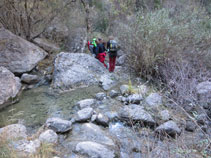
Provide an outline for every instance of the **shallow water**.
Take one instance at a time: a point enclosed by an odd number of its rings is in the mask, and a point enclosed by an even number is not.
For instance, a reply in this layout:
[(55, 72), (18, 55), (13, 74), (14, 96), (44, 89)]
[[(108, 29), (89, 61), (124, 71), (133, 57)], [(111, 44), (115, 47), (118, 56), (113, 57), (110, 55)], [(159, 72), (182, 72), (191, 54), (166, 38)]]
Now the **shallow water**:
[(1, 111), (0, 112), (0, 127), (13, 123), (21, 122), (22, 123), (28, 127), (34, 128), (43, 125), (47, 118), (52, 117), (60, 117), (66, 119), (70, 119), (72, 114), (74, 113), (73, 107), (76, 103), (78, 101), (83, 100), (81, 99), (93, 98), (93, 95), (103, 90), (98, 87), (94, 87), (82, 88), (61, 94), (55, 92), (47, 86), (43, 86), (37, 88), (24, 91), (20, 97), (20, 101), (17, 103), (6, 108)]

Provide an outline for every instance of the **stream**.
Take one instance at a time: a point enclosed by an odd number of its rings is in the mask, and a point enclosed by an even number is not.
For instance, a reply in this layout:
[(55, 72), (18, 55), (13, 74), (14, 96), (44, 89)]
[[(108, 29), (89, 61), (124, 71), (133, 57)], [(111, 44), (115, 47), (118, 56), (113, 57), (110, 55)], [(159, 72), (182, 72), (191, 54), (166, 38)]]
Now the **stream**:
[(50, 117), (58, 117), (66, 119), (69, 119), (74, 112), (73, 107), (77, 102), (83, 99), (92, 98), (93, 98), (93, 95), (103, 90), (97, 86), (94, 86), (85, 88), (81, 88), (71, 91), (64, 93), (59, 94), (59, 93), (54, 91), (48, 86), (40, 86), (42, 87), (32, 88), (34, 89), (25, 90), (21, 95), (18, 103), (12, 105), (5, 108), (0, 111), (0, 127), (2, 127), (12, 123), (23, 123), (24, 125), (33, 129), (37, 128), (41, 126), (45, 123), (46, 119)]

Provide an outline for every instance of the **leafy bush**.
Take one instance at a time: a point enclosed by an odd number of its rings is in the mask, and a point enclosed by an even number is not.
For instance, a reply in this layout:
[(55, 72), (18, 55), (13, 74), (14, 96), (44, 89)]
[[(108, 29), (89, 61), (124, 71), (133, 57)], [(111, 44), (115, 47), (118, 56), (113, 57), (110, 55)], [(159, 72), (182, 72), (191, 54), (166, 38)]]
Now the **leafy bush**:
[(174, 96), (174, 98), (180, 101), (180, 105), (186, 103), (186, 97), (193, 101), (193, 96), (195, 99), (194, 89), (198, 81), (206, 80), (210, 74), (207, 69), (211, 63), (206, 58), (211, 56), (209, 52), (211, 40), (211, 19), (201, 7), (190, 7), (190, 8), (177, 14), (170, 16), (170, 12), (166, 9), (162, 9), (151, 12), (144, 13), (142, 12), (131, 18), (131, 22), (127, 29), (123, 28), (118, 31), (120, 33), (119, 37), (125, 47), (124, 49), (129, 53), (129, 64), (139, 75), (147, 79), (158, 79), (166, 84)]

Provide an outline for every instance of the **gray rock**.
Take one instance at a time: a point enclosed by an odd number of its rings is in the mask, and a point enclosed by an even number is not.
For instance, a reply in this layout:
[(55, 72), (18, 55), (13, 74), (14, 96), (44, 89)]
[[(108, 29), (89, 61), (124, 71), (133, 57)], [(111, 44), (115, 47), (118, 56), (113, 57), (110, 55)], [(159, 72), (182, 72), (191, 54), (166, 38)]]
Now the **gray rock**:
[(96, 100), (94, 99), (84, 99), (86, 100), (82, 100), (76, 103), (76, 107), (77, 106), (81, 109), (85, 108), (90, 107), (96, 104)]
[(40, 142), (41, 142), (44, 143), (42, 142), (47, 143), (57, 143), (58, 139), (58, 135), (52, 130), (46, 130), (45, 132), (41, 133), (41, 135), (39, 137)]
[(88, 107), (89, 108), (85, 108), (77, 112), (76, 116), (76, 120), (77, 122), (81, 122), (86, 121), (91, 119), (93, 113), (93, 109)]
[(120, 110), (119, 114), (118, 114), (120, 118), (130, 120), (143, 122), (147, 124), (148, 125), (155, 125), (155, 122), (151, 115), (143, 109), (144, 108), (138, 105), (133, 104), (129, 104), (131, 105), (125, 106), (122, 108)]
[(135, 104), (139, 104), (142, 99), (143, 101), (143, 98), (141, 94), (133, 94), (131, 95), (130, 95), (126, 98), (126, 102)]
[(207, 119), (207, 115), (202, 113), (203, 114), (198, 115), (196, 118), (197, 122), (200, 124), (204, 125)]
[(81, 142), (76, 145), (76, 152), (80, 153), (80, 154), (89, 156), (91, 158), (115, 158), (115, 152), (112, 150), (111, 150), (104, 145), (94, 142), (88, 141), (84, 142)]
[(116, 79), (112, 74), (105, 74), (101, 76), (100, 79), (99, 83), (102, 88), (107, 91), (108, 90), (115, 86), (117, 84)]
[(1, 42), (0, 49), (0, 66), (3, 66), (10, 70), (11, 72), (16, 73), (22, 73), (31, 71), (38, 63), (39, 62), (45, 58), (47, 54), (45, 51), (31, 43), (25, 40), (20, 37), (15, 35), (6, 29), (0, 28), (0, 44)]
[(153, 108), (156, 108), (160, 106), (161, 104), (162, 106), (162, 96), (161, 96), (157, 93), (153, 93), (149, 95), (146, 99), (146, 103)]
[(46, 39), (41, 38), (38, 38), (34, 39), (34, 41), (37, 45), (43, 49), (48, 52), (59, 52), (60, 50), (59, 46), (58, 46), (55, 44), (50, 42)]
[(120, 66), (125, 64), (127, 57), (127, 55), (124, 55), (120, 56), (117, 60), (116, 65), (120, 65)]
[(47, 127), (53, 130), (58, 133), (64, 133), (70, 130), (71, 130), (72, 126), (72, 122), (70, 121), (65, 120), (58, 118), (49, 118), (48, 120), (47, 118), (46, 125)]
[(24, 125), (18, 124), (12, 124), (5, 127), (1, 128), (0, 129), (0, 136), (6, 138), (8, 140), (22, 139), (26, 139), (27, 137), (26, 131), (26, 127)]
[(85, 87), (99, 84), (100, 78), (107, 72), (105, 68), (102, 63), (101, 63), (96, 59), (87, 54), (81, 53), (67, 53), (61, 52), (63, 53), (58, 54), (55, 60), (54, 65), (53, 80), (53, 84), (52, 84), (54, 88), (58, 88), (62, 90), (68, 90), (80, 87)]
[(95, 113), (93, 116), (92, 114), (91, 121), (93, 122), (97, 119), (97, 115)]
[(170, 115), (168, 110), (164, 110), (160, 112), (161, 119), (165, 121), (168, 121), (170, 119)]
[(38, 83), (40, 79), (39, 80), (39, 76), (35, 75), (32, 75), (24, 73), (21, 77), (21, 81), (28, 84), (33, 84)]
[(168, 121), (156, 128), (155, 132), (163, 135), (167, 134), (174, 137), (174, 136), (178, 134), (178, 136), (181, 132), (181, 130), (174, 121)]
[(187, 121), (186, 124), (185, 130), (189, 131), (190, 132), (194, 132), (196, 128), (196, 126), (194, 122), (192, 121)]
[(69, 139), (71, 141), (77, 140), (75, 141), (92, 141), (98, 143), (102, 143), (109, 146), (115, 146), (115, 144), (110, 135), (110, 134), (103, 130), (103, 128), (92, 123), (86, 123), (82, 124), (74, 124), (73, 127), (70, 137), (65, 141), (68, 141), (69, 143)]
[(104, 126), (108, 126), (109, 122), (109, 121), (108, 117), (100, 113), (99, 115), (98, 113), (96, 120), (95, 119), (96, 123), (97, 123)]
[(120, 152), (125, 152), (123, 153), (131, 154), (128, 157), (134, 157), (131, 155), (134, 151), (141, 151), (142, 145), (142, 141), (141, 143), (140, 139), (134, 131), (129, 128), (124, 126), (120, 123), (109, 124), (109, 130), (117, 142), (120, 149)]
[(209, 81), (204, 81), (206, 82), (202, 82), (197, 85), (196, 89), (198, 94), (204, 94), (211, 93), (211, 82)]
[(17, 76), (16, 78), (15, 75), (5, 68), (0, 66), (0, 108), (1, 108), (5, 106), (10, 103), (10, 100), (8, 99), (12, 98), (12, 99), (16, 97), (20, 91), (21, 89), (21, 85), (20, 80)]
[(109, 96), (112, 98), (114, 98), (118, 96), (119, 94), (117, 91), (113, 90), (112, 89), (109, 93)]
[(117, 118), (118, 118), (118, 113), (115, 111), (109, 111), (105, 113), (105, 116), (107, 116), (109, 120), (113, 120)]
[(129, 86), (127, 85), (122, 85), (120, 88), (121, 94), (123, 95), (127, 94), (129, 90)]
[(102, 92), (98, 93), (95, 95), (95, 97), (96, 99), (102, 101), (104, 98), (105, 100), (106, 94)]

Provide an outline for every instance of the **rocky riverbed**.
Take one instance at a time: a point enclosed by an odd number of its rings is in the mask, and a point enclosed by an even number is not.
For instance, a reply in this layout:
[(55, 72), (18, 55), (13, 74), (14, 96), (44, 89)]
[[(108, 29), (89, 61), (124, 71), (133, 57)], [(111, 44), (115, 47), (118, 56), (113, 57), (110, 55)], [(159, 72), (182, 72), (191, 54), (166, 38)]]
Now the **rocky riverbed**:
[[(9, 65), (7, 54), (3, 54), (0, 60), (0, 105), (1, 107), (14, 103), (0, 111), (0, 145), (0, 149), (9, 149), (9, 154), (16, 154), (16, 157), (25, 158), (40, 156), (44, 150), (50, 155), (49, 158), (81, 158), (160, 158), (179, 157), (202, 158), (210, 156), (210, 135), (211, 131), (209, 119), (205, 113), (195, 113), (191, 115), (185, 112), (183, 108), (169, 106), (164, 94), (156, 90), (155, 87), (148, 85), (141, 79), (136, 77), (129, 68), (121, 65), (124, 61), (119, 61), (114, 73), (109, 73), (107, 69), (97, 60), (88, 54), (80, 53), (61, 52), (55, 58), (53, 65), (52, 73), (46, 73), (49, 68), (43, 70), (39, 70), (37, 64), (38, 60), (34, 61), (29, 56), (21, 55), (22, 50), (34, 48), (40, 61), (46, 55), (45, 52), (36, 46), (23, 40), (9, 40), (5, 42), (14, 42), (12, 45), (7, 44), (3, 50), (7, 52), (14, 49), (9, 47), (13, 45), (16, 52), (19, 52), (18, 56), (12, 56), (13, 64)], [(201, 97), (210, 94), (210, 82), (206, 82), (198, 84), (197, 91)], [(5, 35), (10, 35), (11, 38), (19, 38), (4, 30), (0, 30), (0, 42), (4, 42)], [(26, 60), (30, 59), (30, 63), (20, 63), (19, 55)], [(51, 144), (53, 148), (46, 151), (46, 144)], [(24, 43), (30, 45), (30, 47), (23, 47)], [(209, 112), (210, 106), (203, 108)], [(36, 74), (36, 71), (42, 71)]]

